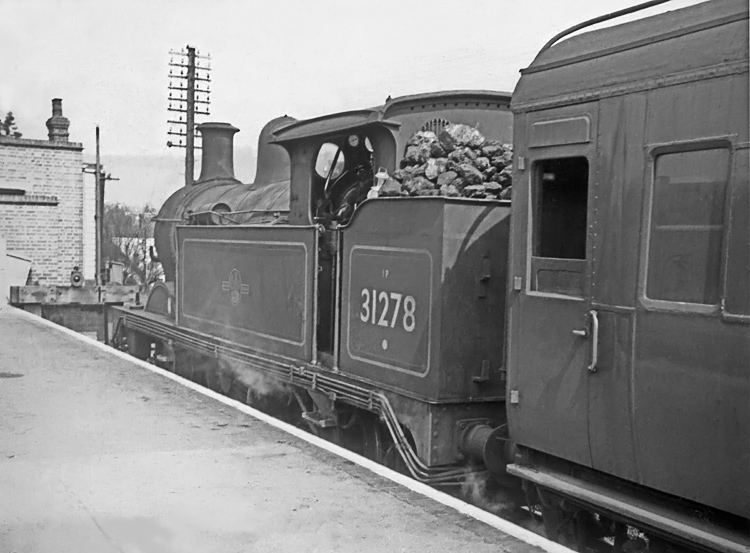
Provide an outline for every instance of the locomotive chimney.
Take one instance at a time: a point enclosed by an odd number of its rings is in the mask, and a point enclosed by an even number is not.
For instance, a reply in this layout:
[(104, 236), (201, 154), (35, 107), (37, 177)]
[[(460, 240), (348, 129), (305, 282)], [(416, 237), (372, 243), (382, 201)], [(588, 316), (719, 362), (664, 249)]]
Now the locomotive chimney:
[(228, 123), (214, 122), (207, 122), (196, 126), (202, 135), (202, 160), (200, 178), (193, 184), (199, 184), (208, 180), (223, 179), (235, 180), (233, 164), (233, 135), (240, 130)]

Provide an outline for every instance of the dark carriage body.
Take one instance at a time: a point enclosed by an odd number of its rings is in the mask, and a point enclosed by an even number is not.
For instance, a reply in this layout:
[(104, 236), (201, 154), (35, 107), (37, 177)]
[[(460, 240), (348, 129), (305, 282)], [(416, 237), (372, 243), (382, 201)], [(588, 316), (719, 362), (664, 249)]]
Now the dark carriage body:
[(509, 295), (509, 419), (511, 436), (525, 453), (524, 461), (510, 468), (514, 473), (539, 482), (544, 471), (609, 476), (634, 485), (634, 497), (656, 491), (746, 519), (750, 516), (750, 237), (748, 226), (748, 10), (746, 2), (712, 2), (573, 37), (541, 53), (523, 74), (514, 94), (516, 164), (513, 197), (513, 231), (510, 275), (517, 283)]

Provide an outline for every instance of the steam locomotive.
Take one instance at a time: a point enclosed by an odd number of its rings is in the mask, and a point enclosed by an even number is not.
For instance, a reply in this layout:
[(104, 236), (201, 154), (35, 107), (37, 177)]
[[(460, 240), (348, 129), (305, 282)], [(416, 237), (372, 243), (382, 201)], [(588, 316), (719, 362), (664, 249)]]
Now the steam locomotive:
[[(382, 106), (298, 121), (288, 117), (272, 120), (260, 133), (256, 182), (244, 185), (232, 176), (232, 136), (238, 129), (224, 123), (203, 123), (203, 169), (195, 185), (179, 190), (164, 204), (156, 220), (155, 243), (167, 280), (152, 290), (143, 310), (120, 310), (120, 334), (133, 356), (157, 358), (182, 374), (242, 400), (293, 413), (313, 431), (434, 485), (456, 482), (471, 465), (522, 484), (526, 501), (541, 511), (548, 537), (580, 548), (749, 552), (750, 548), (750, 185), (748, 181), (748, 6), (744, 0), (710, 2), (550, 42), (523, 73), (514, 93), (456, 91), (391, 98)], [(451, 122), (477, 126), (489, 138), (514, 144), (513, 201), (439, 197), (353, 198), (351, 191), (401, 166), (407, 141), (417, 130), (439, 131)]]

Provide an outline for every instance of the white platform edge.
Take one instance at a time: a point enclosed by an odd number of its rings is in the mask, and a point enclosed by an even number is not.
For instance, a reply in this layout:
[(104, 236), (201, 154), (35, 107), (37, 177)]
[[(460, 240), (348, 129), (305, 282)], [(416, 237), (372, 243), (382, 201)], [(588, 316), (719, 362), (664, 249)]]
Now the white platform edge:
[(177, 382), (195, 391), (238, 410), (267, 424), (358, 465), (374, 473), (455, 510), (460, 513), (480, 521), (506, 534), (549, 553), (571, 553), (572, 550), (481, 509), (465, 503), (445, 493), (419, 482), (377, 463), (274, 418), (244, 404), (213, 391), (156, 366), (140, 360), (77, 332), (17, 308), (7, 306), (8, 310), (18, 314), (34, 323), (52, 328), (159, 375)]

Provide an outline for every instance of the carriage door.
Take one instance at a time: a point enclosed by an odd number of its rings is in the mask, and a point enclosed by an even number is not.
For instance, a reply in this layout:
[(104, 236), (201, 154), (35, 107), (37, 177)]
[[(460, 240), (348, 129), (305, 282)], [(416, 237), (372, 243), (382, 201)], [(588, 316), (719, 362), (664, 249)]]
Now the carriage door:
[(595, 175), (596, 104), (589, 104), (527, 114), (527, 124), (517, 130), (516, 143), (522, 145), (516, 153), (524, 181), (517, 183), (528, 187), (515, 194), (513, 207), (514, 227), (513, 294), (510, 326), (511, 330), (510, 391), (509, 406), (512, 429), (520, 444), (586, 465), (591, 464), (588, 434), (588, 376), (597, 324), (596, 313), (591, 312), (589, 298), (590, 245), (588, 213)]

